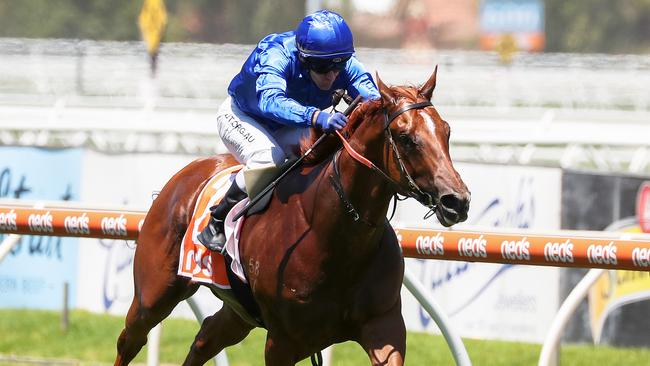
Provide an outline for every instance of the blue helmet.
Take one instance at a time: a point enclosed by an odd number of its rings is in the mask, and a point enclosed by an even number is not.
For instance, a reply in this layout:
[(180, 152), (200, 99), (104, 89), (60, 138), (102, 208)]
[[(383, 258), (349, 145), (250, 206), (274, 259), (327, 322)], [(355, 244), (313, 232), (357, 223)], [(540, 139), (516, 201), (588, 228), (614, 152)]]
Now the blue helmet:
[(302, 58), (316, 58), (327, 59), (340, 58), (345, 59), (351, 57), (354, 52), (353, 39), (352, 33), (350, 29), (343, 18), (337, 13), (325, 10), (321, 10), (305, 17), (295, 31), (296, 44)]

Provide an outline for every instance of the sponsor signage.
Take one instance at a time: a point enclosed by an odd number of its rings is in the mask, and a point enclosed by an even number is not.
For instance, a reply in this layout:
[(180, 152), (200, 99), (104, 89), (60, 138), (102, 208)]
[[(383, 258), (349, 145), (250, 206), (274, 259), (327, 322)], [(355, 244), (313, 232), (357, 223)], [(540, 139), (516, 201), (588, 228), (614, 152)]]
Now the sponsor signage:
[(147, 46), (147, 49), (150, 55), (157, 54), (159, 46), (167, 21), (167, 14), (165, 5), (163, 0), (145, 0), (142, 7), (138, 20), (138, 23), (144, 40)]
[[(533, 253), (533, 244), (525, 234), (499, 241), (497, 247), (492, 248), (492, 233), (474, 233), (456, 238), (448, 237), (449, 230), (439, 226), (439, 231), (429, 231), (436, 226), (436, 219), (423, 220), (426, 209), (420, 210), (419, 203), (414, 200), (405, 200), (398, 205), (395, 227), (402, 244), (405, 255), (414, 251), (419, 255), (439, 260), (405, 259), (406, 266), (436, 300), (449, 318), (460, 336), (474, 338), (543, 342), (560, 303), (559, 290), (561, 269), (554, 266), (513, 266), (514, 261), (529, 262)], [(468, 230), (472, 227), (514, 230), (531, 229), (542, 231), (559, 230), (561, 182), (561, 170), (552, 168), (529, 167), (459, 163), (454, 166), (473, 193), (467, 222), (454, 226), (452, 230)], [(440, 333), (434, 321), (411, 294), (404, 289), (402, 299), (402, 312), (408, 330)], [(493, 254), (494, 248), (502, 263), (481, 263)], [(412, 238), (403, 228), (426, 228)], [(445, 260), (453, 255), (462, 260)], [(500, 179), (485, 179), (486, 175)]]
[[(626, 304), (650, 299), (650, 273), (646, 272), (619, 270), (605, 272), (589, 290), (589, 319), (594, 343), (597, 344), (601, 342), (604, 325), (609, 315)], [(634, 265), (650, 271), (650, 249), (635, 247), (632, 251), (632, 258)], [(593, 252), (598, 251), (600, 261), (609, 261), (616, 264), (617, 258), (617, 248), (612, 242), (608, 245), (602, 245), (601, 249), (593, 248)], [(623, 232), (639, 232), (639, 227), (626, 227)]]
[(126, 212), (90, 210), (82, 211), (71, 209), (59, 209), (55, 208), (41, 209), (6, 206), (0, 206), (0, 229), (6, 233), (44, 235), (72, 237), (81, 237), (115, 239), (127, 239), (132, 240), (136, 239), (145, 217), (145, 212)]
[(545, 43), (544, 28), (544, 5), (542, 0), (482, 0), (479, 16), (481, 33), (480, 38), (481, 48), (491, 50), (498, 49), (507, 40), (512, 40), (516, 49), (528, 51), (542, 51)]
[(596, 344), (600, 343), (603, 329), (606, 320), (609, 314), (624, 305), (644, 300), (650, 299), (650, 274), (646, 272), (618, 270), (605, 272), (592, 287), (589, 293), (589, 306), (590, 324), (594, 341)]
[[(650, 242), (645, 241), (540, 235), (421, 229), (395, 228), (404, 256), (414, 258), (428, 258), (496, 263), (541, 265), (592, 268), (623, 269), (650, 271)], [(132, 240), (136, 239), (145, 217), (145, 212), (139, 212), (60, 209), (33, 209), (4, 205), (0, 205), (0, 232), (6, 233), (105, 238)]]
[[(52, 236), (57, 232), (56, 213), (48, 209), (25, 212), (22, 206), (0, 210), (0, 243), (4, 238), (3, 233), (24, 233), (16, 244), (3, 260), (0, 266), (0, 307), (23, 308), (57, 309), (61, 307), (64, 282), (69, 284), (69, 306), (76, 307), (78, 255), (78, 239), (74, 238)], [(0, 156), (0, 198), (28, 200), (79, 200), (82, 153), (82, 149), (44, 149), (28, 147), (14, 147), (2, 146)]]
[[(406, 264), (410, 271), (434, 297), (461, 336), (474, 338), (512, 340), (531, 342), (542, 342), (555, 315), (559, 302), (559, 293), (558, 288), (560, 272), (557, 268), (549, 267), (504, 265), (485, 263), (474, 263), (462, 261), (429, 260), (407, 259)], [(412, 296), (403, 290), (402, 295), (404, 319), (408, 330), (440, 333), (436, 324)]]
[(637, 195), (636, 210), (636, 215), (638, 219), (640, 227), (643, 232), (650, 233), (650, 182), (644, 182), (640, 187)]
[(578, 237), (566, 237), (542, 235), (529, 235), (481, 232), (416, 229), (395, 229), (405, 257), (426, 258), (497, 263), (540, 265), (572, 267), (642, 270), (646, 271), (650, 270), (650, 242), (643, 241)]

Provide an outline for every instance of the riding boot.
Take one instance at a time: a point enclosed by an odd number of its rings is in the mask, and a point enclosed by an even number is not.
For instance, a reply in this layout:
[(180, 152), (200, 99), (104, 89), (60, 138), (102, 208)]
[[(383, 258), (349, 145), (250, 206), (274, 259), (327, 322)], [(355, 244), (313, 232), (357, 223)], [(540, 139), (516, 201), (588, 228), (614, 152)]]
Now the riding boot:
[(246, 192), (239, 188), (236, 182), (233, 182), (223, 198), (218, 204), (210, 208), (211, 212), (209, 223), (196, 238), (211, 251), (222, 252), (225, 248), (226, 239), (224, 229), (224, 222), (227, 214), (233, 207), (237, 203), (247, 197)]

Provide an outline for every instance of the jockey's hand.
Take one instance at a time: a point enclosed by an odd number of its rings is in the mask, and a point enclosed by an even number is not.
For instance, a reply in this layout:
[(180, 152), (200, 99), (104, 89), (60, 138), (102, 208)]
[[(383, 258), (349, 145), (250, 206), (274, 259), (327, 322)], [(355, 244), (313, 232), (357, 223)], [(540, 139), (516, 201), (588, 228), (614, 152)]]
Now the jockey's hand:
[(324, 131), (328, 132), (332, 132), (336, 130), (340, 130), (346, 126), (348, 119), (345, 115), (339, 112), (329, 113), (324, 111), (320, 111), (316, 118), (315, 124), (319, 127)]

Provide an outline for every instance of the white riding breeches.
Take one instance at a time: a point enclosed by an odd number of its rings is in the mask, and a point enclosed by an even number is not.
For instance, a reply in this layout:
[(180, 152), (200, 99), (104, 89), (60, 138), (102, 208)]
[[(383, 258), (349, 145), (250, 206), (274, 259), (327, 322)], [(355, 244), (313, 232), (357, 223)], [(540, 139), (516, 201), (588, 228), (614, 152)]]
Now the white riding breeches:
[[(239, 109), (230, 96), (220, 106), (217, 116), (218, 133), (225, 146), (234, 157), (248, 168), (253, 168), (271, 165), (280, 166), (288, 159), (295, 157), (294, 151), (303, 136), (308, 136), (311, 128), (305, 127), (285, 126), (275, 131), (269, 131), (252, 117), (246, 114)], [(245, 189), (242, 169), (236, 177), (236, 182), (240, 188)]]

